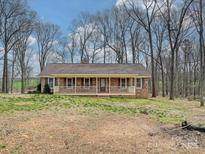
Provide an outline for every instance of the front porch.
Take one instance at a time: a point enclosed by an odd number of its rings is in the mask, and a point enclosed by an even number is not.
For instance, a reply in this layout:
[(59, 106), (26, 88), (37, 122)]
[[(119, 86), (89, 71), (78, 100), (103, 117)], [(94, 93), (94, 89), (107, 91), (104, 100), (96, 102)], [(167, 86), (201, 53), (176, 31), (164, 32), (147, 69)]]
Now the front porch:
[(73, 95), (84, 95), (103, 96), (132, 96), (136, 95), (136, 82), (135, 78), (110, 78), (112, 77), (106, 78), (102, 78), (92, 77), (88, 78), (76, 77), (70, 77), (68, 78), (50, 78), (49, 77), (48, 82), (54, 94)]

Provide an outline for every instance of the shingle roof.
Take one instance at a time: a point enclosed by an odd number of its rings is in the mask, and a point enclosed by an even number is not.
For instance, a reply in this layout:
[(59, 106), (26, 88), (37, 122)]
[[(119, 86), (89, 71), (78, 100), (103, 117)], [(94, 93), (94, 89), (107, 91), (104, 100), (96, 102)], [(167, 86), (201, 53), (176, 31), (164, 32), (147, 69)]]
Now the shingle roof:
[(43, 70), (40, 74), (40, 76), (56, 75), (71, 74), (81, 74), (79, 75), (93, 74), (97, 75), (98, 74), (108, 74), (112, 75), (124, 74), (137, 75), (146, 76), (150, 76), (150, 74), (145, 68), (142, 64), (48, 64)]

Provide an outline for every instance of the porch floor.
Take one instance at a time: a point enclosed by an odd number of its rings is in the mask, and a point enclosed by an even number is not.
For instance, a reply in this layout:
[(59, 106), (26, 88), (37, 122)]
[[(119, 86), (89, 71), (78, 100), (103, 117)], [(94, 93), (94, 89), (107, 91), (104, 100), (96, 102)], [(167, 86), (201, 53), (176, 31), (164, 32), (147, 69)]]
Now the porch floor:
[(77, 94), (73, 93), (74, 94), (70, 93), (54, 93), (56, 94), (70, 96), (135, 96), (135, 94), (131, 93), (92, 93), (88, 94), (84, 93), (75, 93)]

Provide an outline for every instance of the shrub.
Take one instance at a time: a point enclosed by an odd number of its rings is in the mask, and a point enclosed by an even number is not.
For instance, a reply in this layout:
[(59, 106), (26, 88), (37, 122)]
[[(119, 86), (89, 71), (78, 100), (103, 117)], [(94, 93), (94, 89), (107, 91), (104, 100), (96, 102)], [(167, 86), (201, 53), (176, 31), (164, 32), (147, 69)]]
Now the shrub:
[(47, 84), (45, 84), (44, 89), (44, 93), (47, 94), (51, 94), (51, 90), (49, 85)]
[(37, 87), (37, 92), (40, 93), (41, 91), (41, 84), (38, 84)]

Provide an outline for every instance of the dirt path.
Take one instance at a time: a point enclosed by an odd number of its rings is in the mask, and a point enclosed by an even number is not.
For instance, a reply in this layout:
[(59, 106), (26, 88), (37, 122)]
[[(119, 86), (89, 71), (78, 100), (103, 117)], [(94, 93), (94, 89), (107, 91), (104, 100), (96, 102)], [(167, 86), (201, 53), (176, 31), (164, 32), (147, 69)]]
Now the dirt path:
[(43, 111), (37, 112), (22, 112), (4, 115), (0, 115), (0, 144), (6, 146), (0, 150), (0, 153), (5, 154), (15, 153), (26, 154), (32, 153), (35, 154), (46, 154), (44, 153), (53, 154), (76, 153), (152, 153), (203, 153), (205, 142), (203, 139), (205, 136), (201, 136), (202, 140), (199, 145), (194, 144), (192, 145), (183, 140), (183, 134), (177, 135), (178, 132), (167, 133), (162, 130), (162, 126), (146, 116), (130, 117), (125, 115), (111, 114), (106, 113), (95, 115), (81, 114), (70, 111), (61, 112)]

